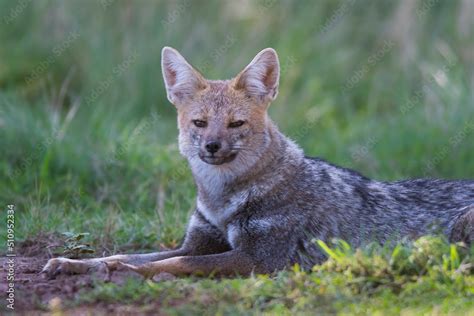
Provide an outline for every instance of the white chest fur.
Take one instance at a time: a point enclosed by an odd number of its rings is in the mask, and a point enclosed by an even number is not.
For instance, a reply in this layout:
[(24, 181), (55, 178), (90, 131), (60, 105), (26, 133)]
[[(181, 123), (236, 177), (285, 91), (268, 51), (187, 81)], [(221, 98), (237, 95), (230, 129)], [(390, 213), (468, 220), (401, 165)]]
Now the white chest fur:
[(224, 201), (215, 202), (212, 205), (206, 204), (198, 198), (197, 201), (197, 207), (204, 217), (212, 224), (224, 232), (225, 230), (225, 223), (237, 212), (239, 208), (245, 204), (248, 198), (248, 191), (242, 191), (235, 194), (229, 198)]

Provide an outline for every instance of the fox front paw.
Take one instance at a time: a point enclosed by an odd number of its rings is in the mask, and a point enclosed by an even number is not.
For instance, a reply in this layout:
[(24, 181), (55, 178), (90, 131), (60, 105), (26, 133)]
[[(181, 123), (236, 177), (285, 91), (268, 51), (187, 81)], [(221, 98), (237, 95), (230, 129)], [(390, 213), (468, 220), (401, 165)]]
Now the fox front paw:
[(105, 263), (99, 261), (89, 260), (77, 260), (65, 258), (59, 257), (61, 258), (54, 258), (49, 260), (40, 273), (45, 275), (49, 279), (55, 278), (58, 274), (84, 274), (100, 270), (105, 267)]

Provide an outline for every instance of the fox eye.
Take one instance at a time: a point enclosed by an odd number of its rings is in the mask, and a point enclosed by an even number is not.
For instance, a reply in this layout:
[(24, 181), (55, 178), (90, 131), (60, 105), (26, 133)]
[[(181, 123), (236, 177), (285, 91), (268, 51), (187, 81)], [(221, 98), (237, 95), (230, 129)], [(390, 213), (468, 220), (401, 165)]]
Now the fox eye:
[(235, 128), (240, 127), (245, 124), (245, 121), (241, 120), (240, 120), (233, 122), (229, 123), (228, 127), (231, 128)]
[(202, 120), (194, 120), (192, 121), (195, 126), (201, 128), (205, 128), (207, 126), (207, 122)]

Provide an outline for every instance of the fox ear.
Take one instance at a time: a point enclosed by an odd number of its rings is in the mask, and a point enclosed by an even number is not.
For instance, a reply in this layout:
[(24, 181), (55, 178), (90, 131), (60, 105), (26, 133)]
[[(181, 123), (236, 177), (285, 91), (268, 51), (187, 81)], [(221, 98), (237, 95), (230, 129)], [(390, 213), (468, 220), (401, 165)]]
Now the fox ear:
[(263, 102), (273, 101), (276, 97), (278, 92), (280, 70), (278, 57), (276, 51), (271, 48), (266, 48), (256, 55), (249, 65), (234, 79), (235, 81), (234, 88), (238, 90), (245, 90), (248, 95), (257, 99)]
[(199, 91), (207, 87), (206, 81), (201, 74), (190, 65), (178, 51), (170, 47), (164, 47), (162, 51), (162, 56), (161, 60), (163, 76), (166, 88), (168, 100), (173, 104), (177, 106), (190, 99)]

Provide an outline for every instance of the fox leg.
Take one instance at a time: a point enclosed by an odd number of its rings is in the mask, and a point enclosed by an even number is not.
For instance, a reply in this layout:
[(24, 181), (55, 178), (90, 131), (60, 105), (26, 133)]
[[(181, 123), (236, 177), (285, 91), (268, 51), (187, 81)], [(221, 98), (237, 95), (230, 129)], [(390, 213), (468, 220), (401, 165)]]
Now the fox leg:
[(466, 207), (467, 211), (456, 220), (451, 231), (450, 240), (454, 242), (462, 241), (469, 245), (474, 242), (474, 205)]
[(119, 265), (136, 272), (147, 278), (151, 278), (156, 274), (163, 272), (170, 273), (174, 275), (202, 275), (207, 276), (212, 274), (228, 276), (235, 275), (248, 276), (256, 267), (251, 257), (238, 250), (232, 250), (218, 254), (195, 256), (180, 256), (149, 263), (137, 266), (120, 262)]
[(224, 252), (230, 250), (229, 246), (218, 229), (211, 225), (196, 212), (191, 218), (183, 244), (179, 249), (167, 251), (144, 254), (129, 254), (115, 255), (107, 257), (78, 260), (65, 258), (54, 258), (49, 260), (41, 272), (45, 274), (47, 277), (52, 278), (61, 273), (70, 274), (82, 274), (97, 271), (103, 271), (107, 272), (116, 268), (117, 262), (121, 262), (133, 265), (140, 265), (148, 262), (152, 262), (166, 259), (178, 256), (184, 256), (201, 255)]
[[(249, 276), (252, 272), (259, 273), (271, 273), (283, 269), (293, 263), (294, 261), (289, 254), (295, 252), (294, 248), (288, 247), (288, 241), (291, 237), (292, 233), (284, 224), (277, 223), (274, 227), (281, 228), (278, 234), (269, 234), (266, 227), (264, 231), (259, 231), (251, 226), (241, 229), (238, 223), (228, 224), (228, 229), (235, 229), (234, 233), (233, 240), (237, 247), (221, 253), (215, 254), (179, 256), (158, 261), (147, 263), (142, 265), (122, 264), (118, 263), (123, 267), (127, 268), (140, 274), (146, 278), (150, 278), (157, 274), (164, 272), (179, 276), (180, 275), (198, 275), (205, 276), (214, 275), (227, 276), (232, 275)], [(250, 229), (252, 233), (247, 233)]]
[(185, 249), (179, 249), (175, 250), (143, 254), (131, 254), (115, 255), (107, 257), (78, 260), (60, 257), (50, 259), (44, 267), (41, 273), (45, 273), (48, 278), (53, 278), (60, 273), (71, 274), (83, 274), (95, 271), (108, 271), (108, 265), (118, 261), (134, 264), (143, 264), (143, 263), (157, 260), (161, 260), (175, 256), (186, 255)]

